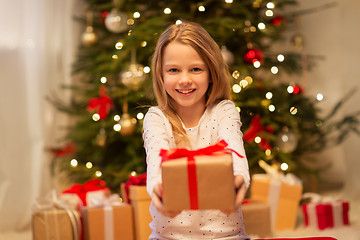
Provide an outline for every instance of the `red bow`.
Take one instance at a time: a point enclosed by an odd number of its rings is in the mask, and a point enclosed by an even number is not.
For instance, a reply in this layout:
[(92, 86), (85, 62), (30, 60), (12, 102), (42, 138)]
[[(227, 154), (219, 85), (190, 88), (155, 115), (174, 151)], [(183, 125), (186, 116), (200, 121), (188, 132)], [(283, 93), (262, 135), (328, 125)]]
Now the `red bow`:
[(100, 119), (105, 119), (107, 116), (111, 108), (112, 110), (114, 106), (112, 101), (110, 97), (105, 93), (105, 88), (103, 87), (99, 89), (100, 97), (94, 98), (90, 100), (89, 101), (87, 109), (90, 111), (92, 111), (96, 110), (100, 117)]
[(93, 179), (86, 182), (86, 183), (82, 185), (80, 184), (73, 184), (70, 188), (63, 191), (61, 192), (64, 193), (74, 193), (78, 195), (78, 196), (81, 200), (83, 204), (83, 206), (86, 206), (87, 205), (86, 200), (86, 194), (91, 191), (106, 190), (106, 191), (110, 190), (106, 187), (106, 182), (98, 179)]
[(75, 153), (75, 147), (73, 143), (68, 143), (67, 145), (62, 148), (58, 149), (54, 148), (49, 150), (57, 157), (59, 157), (67, 155), (71, 155)]
[(147, 175), (148, 174), (144, 173), (138, 176), (134, 176), (130, 175), (129, 179), (125, 184), (125, 193), (127, 196), (126, 200), (127, 200), (128, 203), (130, 203), (129, 198), (129, 187), (132, 186), (144, 186), (146, 185)]
[(225, 148), (229, 145), (223, 140), (221, 140), (214, 145), (204, 148), (196, 150), (189, 150), (184, 148), (180, 148), (168, 150), (161, 149), (160, 154), (159, 154), (162, 158), (161, 164), (162, 163), (169, 160), (185, 157), (188, 159), (187, 165), (188, 171), (188, 185), (190, 201), (190, 209), (195, 210), (199, 209), (198, 203), (197, 180), (196, 169), (196, 165), (195, 161), (194, 156), (204, 155), (213, 156), (218, 155), (225, 154), (229, 153), (229, 150), (235, 153), (242, 158), (244, 157), (232, 149)]
[[(244, 133), (243, 140), (247, 142), (250, 141), (254, 140), (258, 135), (261, 132), (268, 132), (273, 133), (273, 130), (271, 126), (263, 127), (263, 125), (261, 124), (259, 115), (255, 115), (252, 119), (250, 123), (250, 128)], [(261, 141), (259, 144), (260, 148), (261, 148), (264, 150), (271, 149), (271, 147), (269, 143), (266, 139), (262, 138), (261, 137)]]

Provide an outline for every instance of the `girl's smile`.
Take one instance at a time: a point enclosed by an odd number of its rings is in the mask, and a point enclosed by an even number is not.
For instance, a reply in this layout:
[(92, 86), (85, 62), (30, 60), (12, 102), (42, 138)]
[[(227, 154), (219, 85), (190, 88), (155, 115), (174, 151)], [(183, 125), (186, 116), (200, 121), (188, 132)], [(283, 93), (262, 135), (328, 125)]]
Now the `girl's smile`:
[(175, 108), (180, 117), (184, 111), (188, 111), (191, 110), (191, 113), (201, 116), (205, 109), (206, 94), (209, 84), (209, 71), (207, 66), (198, 53), (198, 52), (188, 45), (177, 42), (172, 42), (164, 49), (163, 62), (163, 70), (162, 74), (163, 76), (165, 89), (166, 91), (174, 101)]

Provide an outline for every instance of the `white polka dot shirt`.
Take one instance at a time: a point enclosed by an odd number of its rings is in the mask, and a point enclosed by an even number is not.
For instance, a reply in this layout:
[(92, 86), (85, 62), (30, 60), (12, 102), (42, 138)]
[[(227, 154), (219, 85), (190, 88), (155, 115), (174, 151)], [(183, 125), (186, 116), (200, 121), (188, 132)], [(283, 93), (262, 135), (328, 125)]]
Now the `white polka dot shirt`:
[[(248, 239), (244, 229), (243, 220), (240, 207), (234, 214), (227, 215), (218, 210), (189, 210), (183, 211), (174, 218), (168, 218), (157, 212), (156, 208), (151, 203), (150, 210), (153, 220), (150, 224), (152, 233), (149, 239)], [(233, 102), (229, 100), (224, 100), (215, 105), (207, 107), (197, 126), (192, 128), (187, 128), (183, 126), (190, 140), (193, 149), (197, 149), (209, 146), (214, 144), (220, 140), (224, 140), (229, 144), (228, 147), (236, 151), (246, 158), (241, 158), (233, 153), (233, 161), (234, 175), (242, 175), (248, 188), (250, 181), (249, 171), (242, 138), (240, 115)], [(161, 170), (160, 165), (161, 159), (159, 155), (160, 149), (168, 149), (176, 147), (170, 123), (160, 109), (156, 107), (151, 107), (145, 117), (143, 123), (144, 133), (143, 131), (144, 146), (146, 151), (147, 171), (147, 191), (152, 195), (154, 185), (161, 183)]]

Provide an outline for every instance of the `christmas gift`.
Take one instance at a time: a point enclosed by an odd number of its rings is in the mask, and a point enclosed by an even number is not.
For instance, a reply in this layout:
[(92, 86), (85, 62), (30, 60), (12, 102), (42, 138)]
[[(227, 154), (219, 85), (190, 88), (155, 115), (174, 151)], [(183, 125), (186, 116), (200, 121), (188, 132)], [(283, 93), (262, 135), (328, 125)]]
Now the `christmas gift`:
[(135, 226), (135, 234), (136, 240), (147, 240), (151, 232), (149, 225), (152, 220), (149, 210), (151, 199), (148, 193), (147, 194), (146, 186), (139, 186), (133, 185), (129, 187), (129, 197), (131, 205), (133, 209), (134, 218)]
[(306, 227), (310, 227), (315, 228), (322, 230), (329, 228), (333, 228), (350, 225), (349, 220), (348, 211), (349, 213), (349, 202), (340, 200), (339, 198), (326, 197), (326, 198), (314, 193), (305, 193), (303, 198), (310, 198), (312, 202), (302, 204), (302, 210), (304, 218), (304, 223)]
[(91, 206), (85, 207), (82, 208), (83, 223), (85, 240), (97, 240), (101, 239), (106, 240), (134, 240), (133, 225), (133, 218), (131, 206), (128, 204), (121, 202), (118, 194), (114, 194), (109, 197), (103, 200), (92, 200)]
[(250, 191), (251, 199), (261, 201), (269, 204), (270, 208), (271, 224), (273, 230), (278, 231), (295, 228), (299, 205), (302, 193), (302, 181), (295, 176), (291, 174), (284, 175), (270, 169), (271, 167), (262, 162), (261, 163), (262, 167), (267, 170), (267, 174), (254, 174), (252, 177), (252, 182), (250, 186)]
[(34, 240), (79, 240), (81, 236), (81, 224), (79, 215), (76, 209), (72, 209), (65, 205), (62, 201), (58, 199), (56, 193), (53, 191), (50, 195), (42, 199), (37, 199), (34, 204), (32, 212), (32, 232)]
[(244, 223), (246, 233), (252, 236), (261, 237), (271, 237), (272, 235), (271, 225), (270, 218), (270, 209), (268, 204), (250, 199), (245, 199), (241, 205), (243, 215)]
[(92, 179), (83, 184), (73, 184), (70, 188), (63, 190), (60, 197), (62, 200), (79, 208), (82, 206), (86, 206), (91, 205), (92, 200), (97, 200), (102, 201), (110, 195), (110, 190), (106, 186), (106, 182), (99, 179)]
[(167, 150), (161, 150), (160, 155), (162, 158), (162, 164), (163, 202), (166, 209), (172, 211), (179, 211), (187, 209), (210, 209), (233, 210), (235, 206), (235, 198), (232, 157), (232, 150), (228, 149), (226, 141), (221, 141), (216, 144), (208, 147), (197, 150), (189, 150), (182, 148)]

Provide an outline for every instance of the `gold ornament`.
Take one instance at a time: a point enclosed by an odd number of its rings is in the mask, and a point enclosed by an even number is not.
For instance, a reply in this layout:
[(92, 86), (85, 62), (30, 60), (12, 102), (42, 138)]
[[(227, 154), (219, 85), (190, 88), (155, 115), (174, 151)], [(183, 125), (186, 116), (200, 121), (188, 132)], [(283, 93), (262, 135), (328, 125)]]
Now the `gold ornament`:
[(129, 88), (134, 89), (132, 90), (137, 90), (141, 85), (145, 79), (146, 78), (146, 74), (144, 72), (144, 68), (142, 65), (134, 63), (132, 63), (131, 65), (130, 63), (129, 69), (125, 71), (120, 74), (120, 78), (122, 83)]
[(137, 122), (135, 118), (131, 118), (129, 114), (128, 113), (124, 113), (121, 117), (119, 123), (121, 126), (121, 128), (120, 133), (124, 135), (129, 135), (133, 133), (135, 129), (136, 125), (136, 121)]
[(110, 11), (110, 13), (106, 16), (105, 21), (105, 25), (107, 29), (111, 32), (116, 33), (120, 33), (125, 31), (128, 29), (127, 20), (128, 19), (125, 13), (122, 12), (115, 8)]
[(82, 35), (82, 41), (83, 45), (88, 47), (94, 45), (98, 40), (98, 38), (96, 34), (94, 33), (93, 28), (92, 26), (87, 26), (86, 30)]

